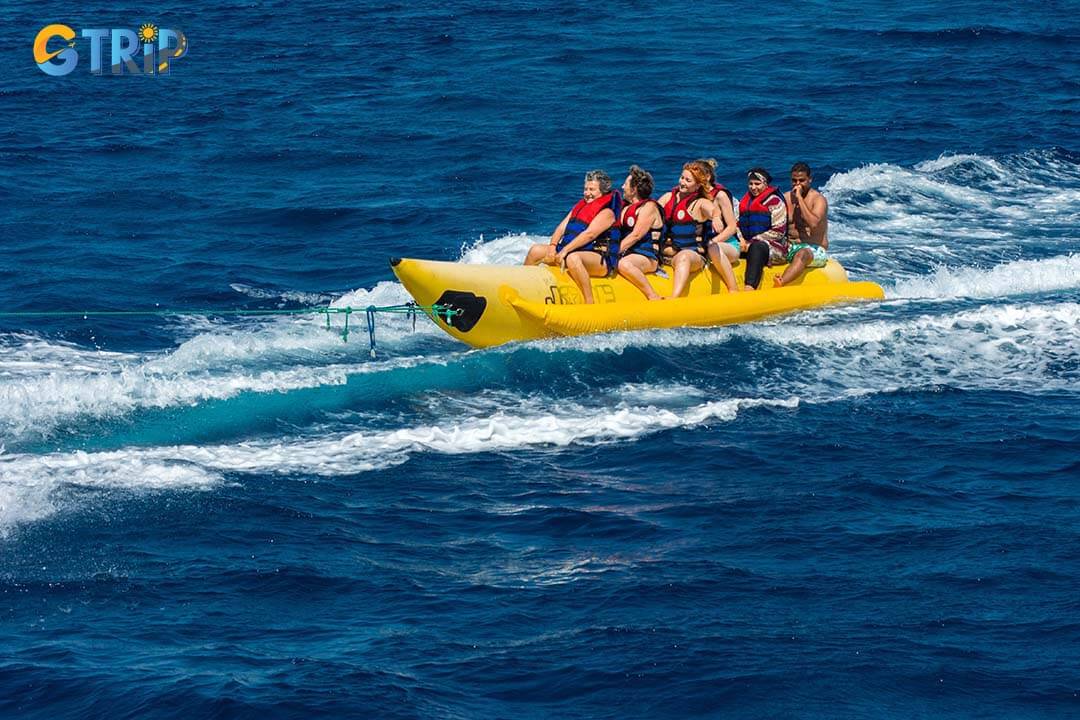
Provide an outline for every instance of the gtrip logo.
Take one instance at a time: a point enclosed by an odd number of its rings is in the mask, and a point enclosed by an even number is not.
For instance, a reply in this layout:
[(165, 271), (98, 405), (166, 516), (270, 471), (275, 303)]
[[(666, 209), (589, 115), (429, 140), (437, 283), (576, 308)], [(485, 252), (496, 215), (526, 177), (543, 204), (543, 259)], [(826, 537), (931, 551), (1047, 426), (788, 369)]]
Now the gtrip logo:
[[(109, 42), (110, 73), (116, 75), (162, 75), (169, 74), (172, 62), (186, 55), (189, 42), (180, 30), (161, 28), (147, 22), (136, 31), (124, 28), (95, 28), (81, 30), (81, 38), (88, 42), (90, 54), (90, 74), (103, 75), (103, 47), (107, 38)], [(49, 24), (38, 32), (33, 47), (35, 63), (39, 69), (51, 76), (62, 76), (71, 73), (79, 63), (80, 54), (76, 48), (76, 31), (65, 24)], [(50, 45), (59, 49), (50, 50)]]

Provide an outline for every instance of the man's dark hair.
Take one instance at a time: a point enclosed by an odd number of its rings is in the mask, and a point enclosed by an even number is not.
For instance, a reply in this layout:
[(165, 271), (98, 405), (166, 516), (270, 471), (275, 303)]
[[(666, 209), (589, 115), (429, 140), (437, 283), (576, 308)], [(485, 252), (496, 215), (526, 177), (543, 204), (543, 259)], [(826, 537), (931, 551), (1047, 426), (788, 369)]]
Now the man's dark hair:
[(812, 177), (812, 172), (810, 167), (807, 163), (799, 161), (794, 164), (791, 169), (791, 173), (802, 172), (800, 173), (805, 173), (808, 177)]

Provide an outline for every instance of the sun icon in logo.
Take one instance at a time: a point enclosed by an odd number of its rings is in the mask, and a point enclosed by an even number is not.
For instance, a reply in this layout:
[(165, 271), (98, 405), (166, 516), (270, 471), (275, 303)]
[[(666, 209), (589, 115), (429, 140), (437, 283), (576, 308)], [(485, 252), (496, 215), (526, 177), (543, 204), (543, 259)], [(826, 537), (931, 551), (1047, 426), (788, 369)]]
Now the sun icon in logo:
[(139, 38), (144, 44), (151, 43), (157, 40), (158, 36), (158, 29), (156, 25), (149, 23), (145, 23), (140, 26), (138, 34)]

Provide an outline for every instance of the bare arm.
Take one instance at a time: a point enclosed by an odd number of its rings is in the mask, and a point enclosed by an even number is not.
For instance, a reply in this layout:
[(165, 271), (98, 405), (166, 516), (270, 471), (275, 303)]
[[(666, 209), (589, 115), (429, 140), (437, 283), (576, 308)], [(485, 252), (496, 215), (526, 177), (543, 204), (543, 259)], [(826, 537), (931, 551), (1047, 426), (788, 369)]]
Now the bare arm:
[(712, 216), (713, 229), (716, 235), (713, 239), (714, 242), (722, 243), (736, 235), (737, 227), (733, 209), (730, 202), (724, 201), (717, 201), (713, 203), (715, 210)]
[(564, 261), (567, 254), (587, 244), (611, 227), (614, 223), (614, 212), (609, 208), (605, 208), (592, 220), (587, 228), (557, 254), (560, 263)]
[[(808, 201), (801, 193), (791, 193), (792, 197), (792, 214), (794, 209), (794, 203), (798, 203), (799, 209), (807, 227), (812, 231), (818, 226), (824, 217), (827, 210), (827, 202), (822, 194), (816, 193), (814, 197)], [(792, 216), (789, 213), (789, 221)]]
[(566, 215), (553, 232), (550, 239), (550, 243), (553, 247), (560, 241), (565, 232), (565, 228), (569, 221), (572, 213), (572, 211)]
[(712, 219), (718, 211), (716, 204), (710, 200), (705, 198), (699, 198), (693, 202), (690, 208), (691, 217), (700, 222), (706, 221)]
[(642, 205), (638, 211), (636, 224), (630, 234), (623, 238), (620, 244), (619, 250), (619, 254), (622, 255), (639, 242), (644, 236), (652, 231), (652, 227), (658, 216), (655, 204), (650, 202)]
[[(815, 199), (816, 200), (814, 209), (817, 214), (817, 225), (826, 221), (828, 210), (828, 201), (820, 192)], [(829, 245), (827, 229), (821, 233), (821, 247), (827, 251)]]

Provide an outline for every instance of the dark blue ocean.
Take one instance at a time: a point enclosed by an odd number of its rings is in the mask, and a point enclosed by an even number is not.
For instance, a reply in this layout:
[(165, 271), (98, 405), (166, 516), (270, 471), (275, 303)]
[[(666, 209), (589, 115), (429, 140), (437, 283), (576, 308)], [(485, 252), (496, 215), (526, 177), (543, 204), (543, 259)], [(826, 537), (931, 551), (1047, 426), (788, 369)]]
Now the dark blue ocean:
[[(741, 191), (749, 166), (766, 165), (784, 186), (792, 162), (806, 160), (831, 205), (831, 249), (853, 278), (881, 283), (887, 300), (733, 327), (616, 334), (469, 350), (423, 318), (379, 317), (374, 360), (362, 331), (345, 342), (316, 315), (0, 316), (0, 718), (36, 718), (1067, 718), (1080, 716), (1080, 12), (1076, 2), (820, 2), (753, 4), (262, 2), (117, 3), (4, 1), (0, 18), (0, 312), (283, 309), (401, 304), (409, 299), (386, 264), (392, 255), (509, 264), (548, 234), (579, 195), (583, 172), (599, 166), (618, 179), (636, 162), (669, 188), (686, 159), (716, 157), (721, 181)], [(53, 78), (34, 66), (33, 38), (49, 22), (84, 28), (180, 28), (190, 45), (166, 77), (92, 75), (84, 38), (75, 71)]]

